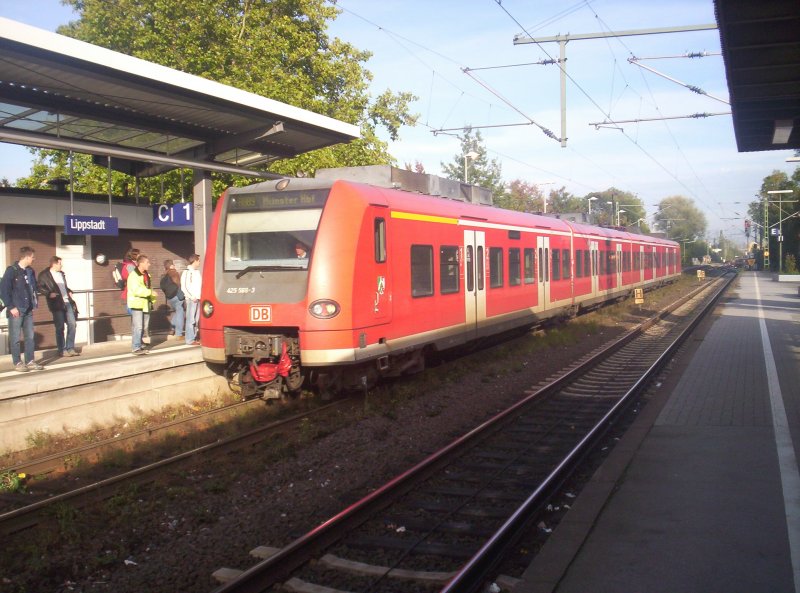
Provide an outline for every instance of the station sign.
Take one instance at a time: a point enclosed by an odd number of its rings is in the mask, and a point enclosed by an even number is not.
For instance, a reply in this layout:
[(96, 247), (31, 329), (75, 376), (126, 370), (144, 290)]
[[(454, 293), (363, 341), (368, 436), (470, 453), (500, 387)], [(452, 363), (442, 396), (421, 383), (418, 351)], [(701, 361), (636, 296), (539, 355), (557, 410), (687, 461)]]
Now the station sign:
[(118, 219), (115, 217), (109, 217), (78, 215), (64, 215), (64, 235), (105, 235), (118, 236)]
[(193, 202), (184, 202), (186, 203), (164, 204), (153, 205), (153, 227), (159, 227), (188, 226), (193, 226)]

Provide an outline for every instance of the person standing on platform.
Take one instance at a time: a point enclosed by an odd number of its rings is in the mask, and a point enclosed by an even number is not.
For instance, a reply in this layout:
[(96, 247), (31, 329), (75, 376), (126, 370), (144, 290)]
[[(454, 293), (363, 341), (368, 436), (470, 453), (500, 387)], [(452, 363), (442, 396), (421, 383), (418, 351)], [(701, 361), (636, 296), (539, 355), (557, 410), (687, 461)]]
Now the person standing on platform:
[(130, 310), (127, 304), (127, 281), (131, 272), (137, 267), (137, 260), (140, 254), (140, 250), (137, 248), (130, 248), (122, 260), (122, 265), (121, 276), (124, 283), (122, 290), (121, 298), (126, 305), (127, 311), (130, 315)]
[(200, 255), (194, 254), (188, 258), (188, 266), (181, 276), (181, 288), (185, 296), (186, 308), (185, 331), (185, 341), (187, 345), (198, 345), (201, 343), (197, 339), (197, 333), (199, 318), (199, 306), (201, 291), (202, 280), (200, 270)]
[(127, 306), (131, 312), (132, 353), (136, 355), (147, 354), (148, 350), (143, 347), (143, 333), (149, 322), (149, 317), (156, 299), (156, 295), (152, 289), (151, 281), (149, 273), (150, 261), (146, 255), (140, 254), (137, 259), (137, 264), (133, 271), (129, 273), (127, 281)]
[(181, 278), (176, 269), (173, 260), (169, 259), (164, 261), (165, 273), (160, 282), (160, 286), (165, 295), (169, 306), (174, 312), (170, 319), (172, 330), (172, 334), (176, 340), (183, 337), (185, 325), (185, 310), (184, 308), (185, 296), (181, 288)]
[[(19, 260), (7, 268), (0, 282), (0, 298), (5, 304), (8, 321), (11, 354), (15, 371), (26, 372), (32, 370), (41, 370), (45, 368), (34, 360), (35, 347), (33, 311), (38, 307), (35, 274), (31, 266), (35, 259), (35, 249), (25, 246), (20, 249), (20, 256)], [(21, 333), (24, 340), (24, 353), (25, 361), (21, 361), (20, 340)]]
[[(55, 331), (56, 343), (59, 356), (79, 356), (78, 352), (74, 350), (77, 318), (75, 303), (72, 298), (72, 293), (67, 284), (66, 277), (62, 269), (63, 265), (62, 258), (54, 255), (50, 261), (50, 267), (40, 273), (37, 285), (39, 294), (46, 297), (48, 307), (52, 314)], [(64, 331), (66, 324), (66, 340)]]

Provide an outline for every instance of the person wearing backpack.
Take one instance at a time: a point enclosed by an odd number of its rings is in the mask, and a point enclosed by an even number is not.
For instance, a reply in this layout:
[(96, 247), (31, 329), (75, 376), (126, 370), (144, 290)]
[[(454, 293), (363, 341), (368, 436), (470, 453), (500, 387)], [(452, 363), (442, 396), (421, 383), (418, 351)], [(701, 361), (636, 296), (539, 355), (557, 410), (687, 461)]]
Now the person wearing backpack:
[(176, 340), (184, 336), (185, 313), (184, 306), (185, 297), (180, 287), (180, 276), (175, 268), (173, 260), (167, 258), (164, 262), (165, 272), (160, 281), (160, 287), (166, 297), (168, 305), (174, 312), (170, 319), (170, 323), (172, 327), (172, 334)]
[(131, 248), (126, 254), (123, 259), (120, 273), (122, 284), (121, 288), (118, 284), (118, 287), (122, 290), (121, 297), (122, 301), (126, 304), (128, 314), (130, 314), (130, 308), (127, 307), (127, 283), (130, 272), (134, 270), (137, 266), (137, 261), (140, 254), (140, 250), (136, 248)]
[(149, 323), (150, 313), (156, 300), (156, 296), (152, 288), (149, 272), (150, 262), (149, 257), (140, 254), (137, 259), (137, 266), (130, 272), (127, 282), (127, 305), (131, 312), (132, 353), (136, 355), (147, 354), (148, 350), (143, 347), (144, 333)]
[[(0, 296), (6, 307), (6, 314), (8, 319), (9, 337), (12, 360), (15, 371), (25, 372), (33, 370), (41, 370), (45, 368), (34, 360), (35, 348), (33, 313), (38, 305), (36, 291), (36, 280), (32, 265), (35, 258), (35, 250), (27, 245), (20, 249), (20, 256), (19, 260), (7, 268), (0, 282)], [(21, 360), (20, 341), (21, 334), (25, 343), (24, 350), (25, 362)]]

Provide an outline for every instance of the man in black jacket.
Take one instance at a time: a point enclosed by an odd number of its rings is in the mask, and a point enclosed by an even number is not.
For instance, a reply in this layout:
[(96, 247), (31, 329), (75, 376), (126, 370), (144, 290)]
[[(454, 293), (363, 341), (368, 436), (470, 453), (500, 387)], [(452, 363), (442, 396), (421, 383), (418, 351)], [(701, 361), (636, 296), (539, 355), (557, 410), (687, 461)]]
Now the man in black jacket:
[[(76, 328), (76, 317), (74, 303), (72, 299), (72, 293), (67, 284), (66, 277), (62, 270), (63, 263), (61, 257), (53, 256), (50, 261), (50, 267), (40, 273), (38, 281), (38, 293), (46, 297), (49, 310), (52, 312), (56, 338), (56, 342), (59, 356), (79, 356), (74, 347)], [(66, 323), (66, 340), (63, 332)]]
[[(10, 346), (14, 370), (24, 372), (32, 370), (43, 370), (44, 367), (34, 360), (35, 347), (33, 319), (33, 311), (37, 308), (36, 287), (35, 275), (32, 270), (31, 265), (35, 259), (35, 250), (28, 246), (20, 248), (20, 256), (19, 260), (7, 268), (0, 282), (0, 297), (5, 303), (8, 320)], [(25, 344), (25, 361), (21, 361), (20, 344), (21, 333)]]

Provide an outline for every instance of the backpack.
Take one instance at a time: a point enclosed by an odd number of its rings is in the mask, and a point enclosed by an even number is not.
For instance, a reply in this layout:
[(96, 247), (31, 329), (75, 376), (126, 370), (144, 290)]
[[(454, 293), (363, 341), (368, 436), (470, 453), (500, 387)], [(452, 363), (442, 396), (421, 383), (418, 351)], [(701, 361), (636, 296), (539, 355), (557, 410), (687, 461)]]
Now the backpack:
[(160, 287), (167, 299), (171, 299), (177, 295), (179, 291), (179, 287), (172, 279), (168, 274), (164, 274), (160, 281)]
[(118, 262), (112, 270), (112, 277), (114, 284), (118, 289), (123, 290), (126, 286), (126, 280), (123, 276), (124, 262)]

